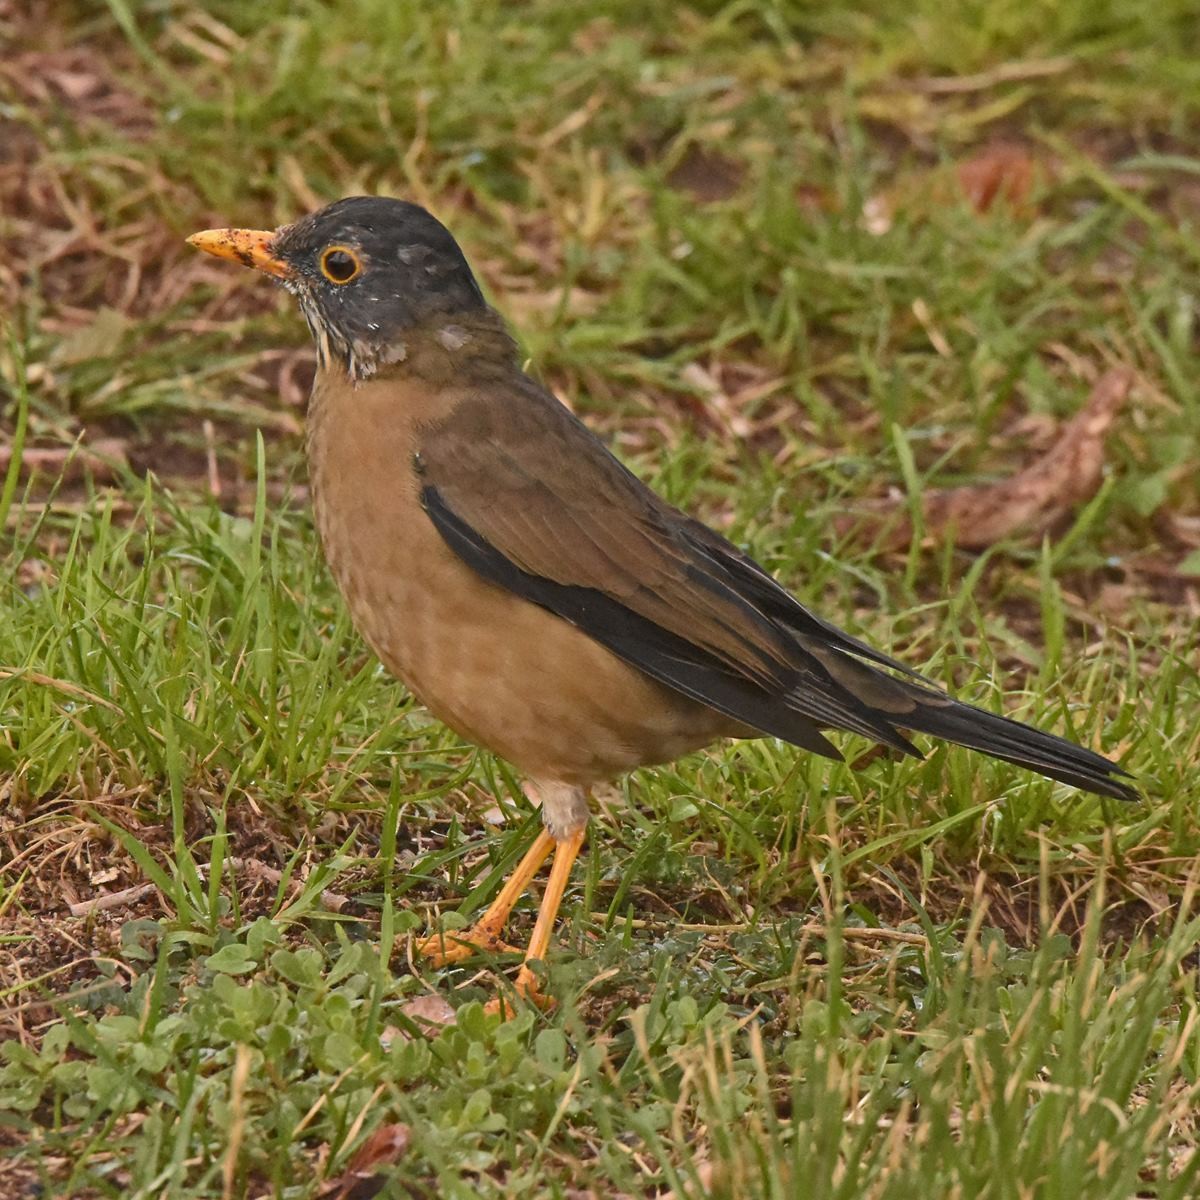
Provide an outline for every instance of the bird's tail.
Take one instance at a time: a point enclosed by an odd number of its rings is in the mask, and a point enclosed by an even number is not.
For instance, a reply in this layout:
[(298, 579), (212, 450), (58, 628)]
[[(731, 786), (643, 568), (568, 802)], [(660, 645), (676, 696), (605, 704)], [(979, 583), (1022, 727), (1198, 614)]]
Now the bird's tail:
[(900, 719), (906, 728), (926, 733), (1036, 771), (1050, 778), (1091, 792), (1124, 800), (1138, 800), (1138, 790), (1121, 780), (1131, 777), (1129, 773), (1100, 754), (1010, 718), (994, 714), (939, 694), (921, 695), (925, 690), (904, 683), (916, 701), (912, 710)]
[(853, 644), (844, 650), (810, 636), (800, 636), (800, 643), (823, 665), (842, 696), (849, 694), (855, 704), (853, 728), (909, 753), (918, 753), (904, 737), (904, 730), (929, 734), (1035, 771), (1084, 790), (1125, 800), (1138, 800), (1140, 793), (1124, 780), (1133, 776), (1100, 754), (1010, 718), (993, 714), (955, 699), (927, 684), (890, 675), (856, 657)]

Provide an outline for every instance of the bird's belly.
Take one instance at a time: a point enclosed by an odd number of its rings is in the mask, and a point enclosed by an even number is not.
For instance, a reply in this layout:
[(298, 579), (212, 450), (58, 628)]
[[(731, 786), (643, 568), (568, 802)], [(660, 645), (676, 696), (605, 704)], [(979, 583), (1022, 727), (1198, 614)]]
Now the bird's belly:
[[(559, 617), (479, 577), (447, 547), (421, 507), (417, 490), (401, 463), (359, 463), (357, 471), (340, 467), (337, 438), (310, 451), (314, 509), (325, 555), (358, 630), (383, 662), (438, 718), (466, 738), (493, 751), (535, 779), (586, 785), (643, 765), (667, 761), (735, 731), (730, 719), (655, 682)], [(389, 489), (362, 486), (378, 471), (396, 485)]]
[[(557, 617), (476, 578), (465, 584), (452, 566), (406, 586), (386, 585), (387, 598), (351, 603), (357, 625), (381, 659), (437, 717), (463, 736), (495, 752), (534, 778), (586, 785), (647, 763), (666, 761), (714, 740), (724, 719), (654, 682)], [(355, 583), (344, 582), (346, 596), (361, 594)], [(429, 588), (440, 573), (450, 587)]]

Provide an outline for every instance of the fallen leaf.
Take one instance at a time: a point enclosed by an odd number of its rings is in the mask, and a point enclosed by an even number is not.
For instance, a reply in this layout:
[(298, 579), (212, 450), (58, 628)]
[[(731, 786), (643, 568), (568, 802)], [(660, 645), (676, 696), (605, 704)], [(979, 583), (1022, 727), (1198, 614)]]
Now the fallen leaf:
[[(1011, 536), (1041, 537), (1073, 508), (1090, 499), (1099, 487), (1103, 472), (1105, 438), (1114, 419), (1124, 403), (1132, 383), (1132, 374), (1120, 368), (1107, 371), (1095, 384), (1084, 407), (1066, 423), (1050, 449), (1017, 474), (996, 484), (927, 490), (921, 497), (926, 542), (944, 541), (951, 532), (958, 547), (980, 550)], [(840, 533), (856, 532), (864, 538), (874, 537), (881, 549), (898, 549), (910, 543), (913, 533), (911, 518), (903, 511), (907, 500), (899, 496), (859, 505), (857, 514), (847, 514), (834, 523)]]
[(958, 182), (968, 202), (977, 213), (988, 212), (999, 198), (1004, 200), (1015, 210), (1026, 209), (1035, 178), (1036, 162), (1023, 146), (1013, 143), (996, 143), (960, 163), (956, 171)]
[(909, 224), (928, 220), (945, 208), (967, 203), (976, 214), (985, 214), (1002, 202), (1012, 211), (1028, 219), (1034, 215), (1031, 197), (1036, 180), (1052, 173), (1052, 164), (1035, 156), (1023, 144), (995, 141), (953, 166), (940, 165), (900, 174), (881, 191), (869, 197), (863, 204), (860, 214), (860, 225), (873, 236), (882, 236), (890, 231), (900, 216)]
[[(456, 1024), (456, 1011), (442, 996), (435, 993), (425, 993), (414, 998), (400, 1008), (399, 1013), (418, 1027), (426, 1036), (434, 1037), (444, 1028)], [(411, 1035), (406, 1031), (395, 1026), (388, 1026), (382, 1031), (381, 1040), (386, 1048), (396, 1037), (406, 1041), (411, 1040)]]
[(388, 1181), (387, 1176), (379, 1172), (378, 1168), (398, 1162), (406, 1152), (411, 1140), (411, 1129), (401, 1122), (382, 1125), (372, 1132), (357, 1152), (346, 1170), (336, 1178), (325, 1183), (319, 1194), (322, 1200), (366, 1200), (379, 1194)]

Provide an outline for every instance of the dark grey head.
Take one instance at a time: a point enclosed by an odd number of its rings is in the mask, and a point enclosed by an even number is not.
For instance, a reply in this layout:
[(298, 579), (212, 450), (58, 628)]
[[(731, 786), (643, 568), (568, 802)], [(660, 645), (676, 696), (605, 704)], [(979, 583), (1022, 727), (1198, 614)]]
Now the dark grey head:
[(415, 328), (487, 308), (484, 298), (462, 252), (449, 230), (421, 206), (396, 199), (361, 196), (345, 198), (280, 230), (270, 246), (271, 253), (291, 269), (283, 282), (298, 298), (322, 357), (341, 359), (354, 378), (372, 374), (379, 364), (400, 360), (405, 354), (405, 334)]
[(360, 196), (343, 199), (274, 232), (234, 229), (204, 231), (188, 240), (199, 249), (271, 273), (297, 296), (314, 338), (322, 365), (339, 360), (355, 380), (368, 377), (383, 365), (402, 361), (407, 354), (406, 335), (420, 327), (441, 324), (444, 337), (454, 344), (454, 318), (487, 311), (486, 303), (460, 248), (446, 228), (421, 206), (391, 198)]

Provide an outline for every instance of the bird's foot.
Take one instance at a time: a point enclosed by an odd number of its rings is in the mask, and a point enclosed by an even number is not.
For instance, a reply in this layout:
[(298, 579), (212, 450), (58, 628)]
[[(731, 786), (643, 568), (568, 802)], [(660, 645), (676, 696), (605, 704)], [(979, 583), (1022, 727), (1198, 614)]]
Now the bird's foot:
[(498, 924), (482, 920), (469, 928), (456, 931), (442, 931), (429, 935), (417, 943), (415, 947), (417, 954), (427, 959), (437, 968), (460, 962), (480, 951), (490, 954), (505, 953), (521, 953), (520, 948), (512, 946), (501, 938)]
[(493, 997), (485, 1006), (485, 1013), (500, 1015), (503, 1022), (513, 1019), (519, 1011), (518, 1000), (524, 1000), (542, 1011), (550, 1011), (556, 1006), (556, 1000), (542, 992), (538, 977), (526, 962), (521, 968), (512, 986), (512, 994), (500, 993)]

